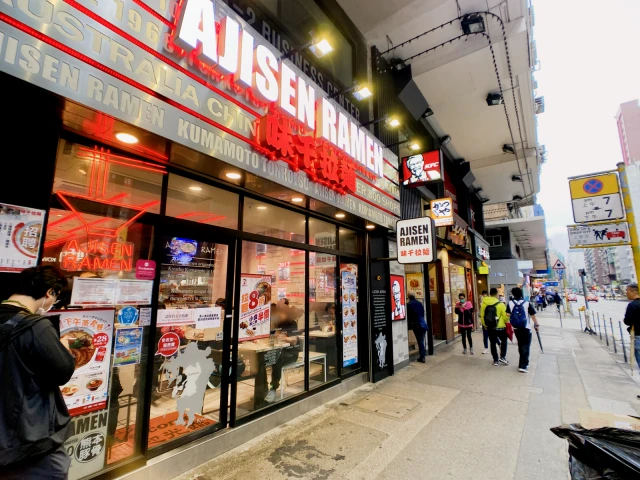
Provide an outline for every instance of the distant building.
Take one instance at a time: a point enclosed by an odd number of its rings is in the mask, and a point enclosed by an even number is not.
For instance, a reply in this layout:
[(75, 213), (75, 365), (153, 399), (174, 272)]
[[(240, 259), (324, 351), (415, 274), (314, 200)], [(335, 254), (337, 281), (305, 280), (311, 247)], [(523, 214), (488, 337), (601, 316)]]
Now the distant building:
[(626, 165), (631, 165), (640, 160), (640, 101), (637, 99), (632, 101), (626, 102), (620, 105), (616, 118), (623, 158)]

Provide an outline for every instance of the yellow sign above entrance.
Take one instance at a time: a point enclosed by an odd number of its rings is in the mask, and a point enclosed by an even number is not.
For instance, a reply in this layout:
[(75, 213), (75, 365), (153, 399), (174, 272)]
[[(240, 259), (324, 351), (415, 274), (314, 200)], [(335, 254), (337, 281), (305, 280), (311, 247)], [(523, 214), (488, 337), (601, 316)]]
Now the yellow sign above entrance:
[(577, 199), (614, 194), (619, 193), (619, 188), (618, 177), (616, 173), (608, 173), (570, 180), (570, 190), (572, 199)]

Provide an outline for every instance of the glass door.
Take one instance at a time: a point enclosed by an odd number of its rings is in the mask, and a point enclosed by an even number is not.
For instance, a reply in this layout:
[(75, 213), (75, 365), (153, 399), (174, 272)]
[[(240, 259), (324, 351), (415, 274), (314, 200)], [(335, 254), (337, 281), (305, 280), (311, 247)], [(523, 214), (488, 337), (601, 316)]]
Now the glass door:
[(156, 257), (158, 263), (159, 275), (152, 375), (152, 387), (149, 417), (148, 448), (153, 454), (162, 452), (226, 426), (228, 406), (228, 376), (223, 373), (229, 371), (233, 278), (235, 241), (220, 236), (212, 227), (182, 228), (183, 222), (175, 222), (180, 226), (163, 228), (158, 238)]

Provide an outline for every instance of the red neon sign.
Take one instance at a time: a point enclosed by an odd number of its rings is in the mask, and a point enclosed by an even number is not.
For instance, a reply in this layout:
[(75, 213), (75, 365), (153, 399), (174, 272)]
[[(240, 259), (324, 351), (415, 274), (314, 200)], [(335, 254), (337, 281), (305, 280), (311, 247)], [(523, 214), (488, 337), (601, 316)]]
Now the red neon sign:
[(95, 271), (99, 270), (122, 271), (128, 272), (133, 270), (133, 262), (134, 244), (131, 242), (121, 242), (108, 240), (88, 238), (87, 243), (82, 245), (75, 239), (69, 240), (64, 246), (61, 264), (61, 269), (71, 271)]

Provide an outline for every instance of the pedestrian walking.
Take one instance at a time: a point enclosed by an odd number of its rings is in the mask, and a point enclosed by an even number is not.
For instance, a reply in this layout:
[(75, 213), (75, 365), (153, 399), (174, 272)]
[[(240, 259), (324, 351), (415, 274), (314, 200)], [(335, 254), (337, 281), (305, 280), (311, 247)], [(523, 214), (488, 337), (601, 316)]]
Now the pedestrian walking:
[(554, 304), (555, 302), (558, 314), (560, 314), (560, 310), (562, 302), (562, 299), (558, 292), (556, 291), (553, 296)]
[(15, 293), (0, 304), (0, 375), (4, 384), (0, 391), (0, 472), (1, 479), (66, 479), (70, 463), (70, 459), (63, 445), (71, 433), (70, 418), (60, 387), (69, 381), (75, 369), (75, 358), (60, 341), (59, 328), (55, 321), (43, 315), (57, 303), (68, 284), (64, 275), (52, 265), (25, 269), (15, 277)]
[(507, 314), (509, 317), (509, 321), (514, 329), (514, 333), (518, 342), (519, 358), (519, 372), (528, 373), (529, 364), (530, 348), (532, 337), (532, 327), (538, 332), (539, 326), (536, 316), (536, 312), (529, 302), (523, 299), (523, 294), (521, 288), (516, 287), (511, 290), (514, 299), (510, 301), (507, 307)]
[(472, 356), (474, 354), (472, 338), (472, 333), (474, 321), (473, 316), (474, 307), (472, 303), (466, 300), (466, 296), (464, 292), (460, 292), (459, 296), (459, 300), (455, 305), (455, 312), (458, 316), (458, 324), (459, 330), (462, 336), (463, 354), (467, 354), (467, 341), (468, 341), (470, 353)]
[(535, 298), (536, 304), (536, 308), (537, 312), (540, 312), (542, 310), (543, 304), (543, 296), (539, 291)]
[[(481, 354), (485, 354), (489, 353), (489, 333), (487, 329), (482, 324), (483, 341), (484, 349)], [(481, 295), (480, 298), (480, 305), (482, 306), (484, 299), (484, 298), (488, 297), (488, 292), (487, 290), (483, 290)]]
[[(507, 346), (506, 324), (508, 320), (505, 304), (498, 300), (498, 292), (496, 288), (491, 288), (489, 297), (484, 298), (481, 306), (480, 315), (483, 327), (488, 330), (494, 367), (500, 364), (508, 365), (508, 361), (506, 360)], [(497, 349), (498, 341), (500, 342), (500, 355), (499, 357)]]
[(632, 337), (635, 336), (634, 349), (634, 354), (637, 366), (640, 370), (640, 296), (639, 289), (637, 284), (629, 284), (626, 290), (627, 298), (631, 301), (627, 306), (624, 318), (624, 323), (628, 326), (628, 330)]
[(425, 317), (424, 307), (420, 301), (416, 300), (415, 293), (411, 292), (408, 294), (409, 300), (407, 304), (408, 327), (413, 330), (415, 336), (419, 347), (419, 355), (418, 362), (426, 363), (426, 355), (425, 336), (427, 332), (427, 325)]
[(548, 305), (546, 293), (542, 293), (542, 308), (543, 312), (545, 311)]

